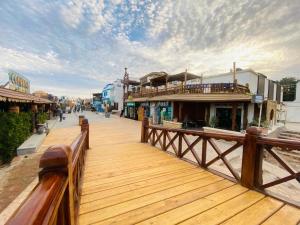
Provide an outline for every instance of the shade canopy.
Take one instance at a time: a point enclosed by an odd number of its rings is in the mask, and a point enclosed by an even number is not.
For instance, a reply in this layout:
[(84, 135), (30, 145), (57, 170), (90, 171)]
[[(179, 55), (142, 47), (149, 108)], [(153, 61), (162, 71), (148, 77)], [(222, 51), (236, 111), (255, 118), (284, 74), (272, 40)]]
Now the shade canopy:
[(141, 78), (141, 82), (142, 86), (150, 86), (155, 87), (159, 86), (166, 85), (167, 82), (180, 81), (182, 82), (194, 79), (201, 78), (201, 77), (191, 73), (186, 72), (182, 72), (174, 75), (170, 75), (165, 72), (153, 72)]
[(53, 103), (53, 102), (47, 99), (42, 98), (35, 96), (31, 94), (20, 92), (12, 90), (6, 88), (0, 87), (0, 101), (19, 102), (43, 104), (49, 104)]

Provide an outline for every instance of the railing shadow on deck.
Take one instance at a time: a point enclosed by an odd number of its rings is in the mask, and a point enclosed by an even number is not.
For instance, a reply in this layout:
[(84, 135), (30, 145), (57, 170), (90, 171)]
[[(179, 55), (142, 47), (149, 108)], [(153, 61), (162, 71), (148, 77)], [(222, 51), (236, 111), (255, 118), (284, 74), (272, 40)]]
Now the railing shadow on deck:
[(57, 145), (49, 147), (41, 157), (40, 162), (39, 182), (37, 185), (27, 198), (7, 222), (8, 225), (33, 225), (46, 224), (69, 225), (78, 224), (78, 215), (81, 190), (81, 182), (85, 161), (86, 151), (89, 147), (89, 128), (88, 119), (83, 119), (81, 127), (81, 132), (71, 145)]
[[(240, 184), (248, 188), (256, 190), (298, 207), (300, 206), (300, 202), (286, 196), (269, 190), (269, 188), (293, 180), (300, 192), (300, 172), (296, 170), (291, 166), (277, 153), (276, 148), (284, 149), (286, 151), (295, 150), (300, 151), (300, 141), (294, 141), (266, 137), (261, 135), (261, 130), (256, 127), (251, 127), (246, 130), (246, 134), (242, 135), (222, 133), (216, 133), (204, 131), (168, 128), (161, 126), (153, 125), (149, 125), (149, 121), (146, 117), (142, 122), (141, 139), (141, 143), (149, 143), (153, 146), (157, 147), (166, 152), (174, 155), (179, 158), (197, 165), (211, 172)], [(263, 166), (266, 162), (265, 158), (265, 154), (269, 154), (280, 169), (285, 171), (285, 174), (279, 178), (277, 177), (270, 181), (265, 182), (265, 177), (263, 171)], [(240, 150), (241, 158), (239, 172), (226, 157), (231, 153)], [(224, 168), (228, 169), (229, 174), (224, 172), (224, 170), (219, 170), (212, 168), (212, 165), (218, 161), (222, 161)], [(224, 149), (217, 144), (217, 140), (225, 141), (229, 143)], [(194, 158), (185, 157), (188, 153)], [(210, 154), (214, 152), (214, 157)], [(209, 160), (208, 158), (208, 152), (210, 155)], [(291, 192), (290, 195), (295, 196)]]

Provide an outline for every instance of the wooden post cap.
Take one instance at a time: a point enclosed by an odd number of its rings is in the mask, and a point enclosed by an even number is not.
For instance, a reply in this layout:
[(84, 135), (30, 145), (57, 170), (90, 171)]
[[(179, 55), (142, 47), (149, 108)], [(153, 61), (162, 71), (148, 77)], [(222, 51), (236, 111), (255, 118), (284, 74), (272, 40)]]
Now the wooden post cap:
[(259, 136), (262, 132), (260, 128), (253, 126), (252, 126), (248, 128), (247, 127), (246, 132), (247, 134)]
[(69, 146), (65, 145), (55, 145), (48, 148), (41, 157), (40, 160), (39, 168), (44, 168), (63, 167), (67, 167), (69, 162), (71, 162), (71, 153), (72, 155), (71, 149)]
[(84, 118), (82, 122), (82, 125), (90, 124), (88, 122), (88, 119)]
[(146, 117), (144, 117), (142, 123), (143, 126), (148, 126), (149, 124), (149, 119)]

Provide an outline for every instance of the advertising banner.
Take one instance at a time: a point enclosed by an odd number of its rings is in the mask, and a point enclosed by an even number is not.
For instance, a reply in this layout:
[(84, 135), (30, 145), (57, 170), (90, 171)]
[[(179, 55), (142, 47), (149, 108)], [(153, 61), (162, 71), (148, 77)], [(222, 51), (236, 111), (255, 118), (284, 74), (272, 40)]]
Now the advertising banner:
[(9, 71), (8, 75), (9, 77), (9, 89), (25, 93), (30, 93), (30, 83), (28, 79), (14, 71)]

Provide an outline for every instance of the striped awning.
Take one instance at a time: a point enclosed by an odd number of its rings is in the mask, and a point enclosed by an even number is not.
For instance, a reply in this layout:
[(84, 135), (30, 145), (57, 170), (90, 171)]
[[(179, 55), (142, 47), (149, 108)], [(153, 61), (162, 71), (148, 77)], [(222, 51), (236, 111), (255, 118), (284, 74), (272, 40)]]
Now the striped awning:
[(49, 104), (53, 103), (53, 102), (47, 99), (42, 99), (44, 98), (37, 97), (31, 94), (25, 93), (20, 92), (1, 87), (0, 90), (0, 101), (16, 102), (27, 103), (45, 104)]

